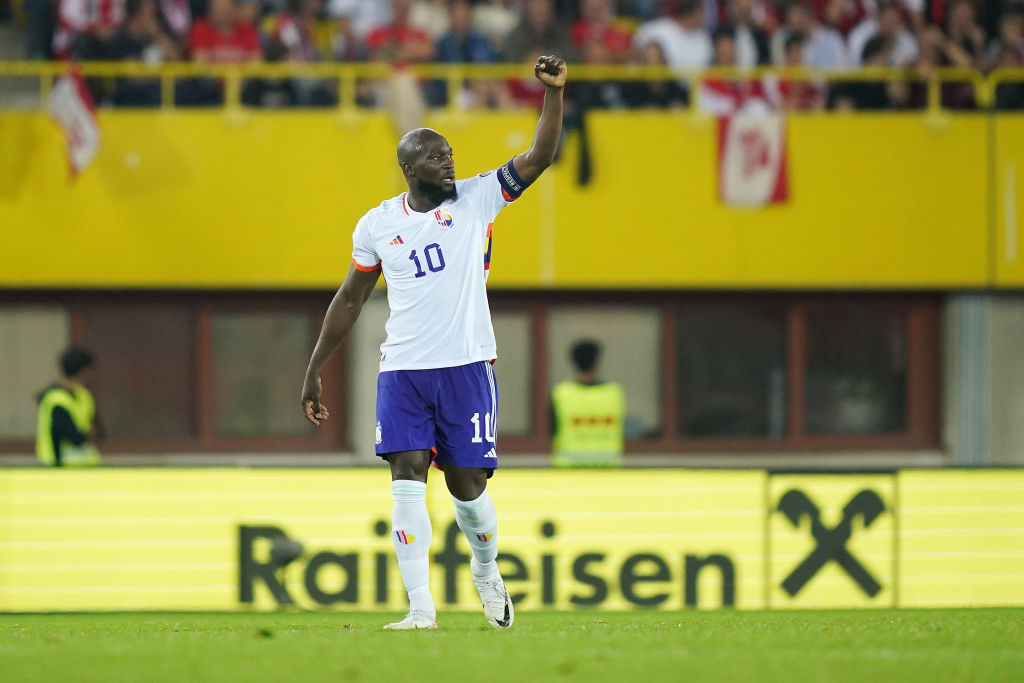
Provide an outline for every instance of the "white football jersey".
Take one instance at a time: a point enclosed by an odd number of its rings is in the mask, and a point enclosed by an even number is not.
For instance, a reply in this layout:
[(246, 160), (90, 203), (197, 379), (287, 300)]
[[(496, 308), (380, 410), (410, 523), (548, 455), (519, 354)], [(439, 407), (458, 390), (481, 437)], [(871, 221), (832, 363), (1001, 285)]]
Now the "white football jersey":
[(384, 202), (361, 217), (353, 233), (353, 265), (364, 272), (381, 268), (386, 282), (390, 314), (386, 325), (387, 339), (381, 347), (380, 371), (452, 367), (496, 358), (496, 346), (485, 287), (489, 268), (492, 223), (499, 212), (518, 197), (524, 186), (509, 162), (501, 168), (455, 183), (456, 197), (423, 214), (409, 207), (406, 192)]

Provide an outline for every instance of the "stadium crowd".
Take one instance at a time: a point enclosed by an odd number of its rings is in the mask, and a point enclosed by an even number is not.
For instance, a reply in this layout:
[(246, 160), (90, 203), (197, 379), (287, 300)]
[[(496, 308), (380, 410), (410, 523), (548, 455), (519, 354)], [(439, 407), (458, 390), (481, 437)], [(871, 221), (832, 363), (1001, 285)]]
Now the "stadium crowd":
[[(676, 68), (783, 66), (842, 71), (868, 66), (903, 67), (910, 78), (904, 81), (826, 83), (763, 77), (740, 82), (713, 78), (702, 83), (701, 107), (713, 113), (729, 113), (753, 103), (781, 109), (855, 108), (860, 109), (916, 108), (925, 104), (925, 81), (936, 67), (955, 66), (987, 72), (997, 67), (1024, 67), (1024, 0), (155, 0), (18, 0), (26, 28), (27, 55), (33, 59), (134, 60), (150, 63), (185, 60), (218, 63), (249, 62), (385, 61), (398, 65), (421, 63), (530, 63), (540, 54), (564, 55), (571, 64), (663, 64)], [(570, 87), (569, 98), (583, 108), (683, 106), (689, 100), (685, 82), (580, 82)], [(335, 84), (294, 78), (282, 83), (248, 82), (242, 100), (253, 105), (330, 105), (337, 97)], [(544, 90), (533, 78), (500, 82), (473, 82), (460, 94), (468, 107), (509, 107), (538, 106)], [(222, 97), (217, 81), (196, 79), (180, 84), (176, 96), (180, 104), (215, 104)], [(115, 104), (154, 105), (160, 96), (152, 84), (128, 82), (102, 97)], [(941, 88), (944, 107), (974, 108), (976, 92), (970, 83), (948, 83)], [(1024, 84), (1005, 83), (996, 90), (997, 108), (1024, 108)], [(426, 105), (441, 105), (448, 97), (444, 82), (420, 83)], [(371, 106), (380, 100), (379, 92), (361, 83), (359, 102)]]

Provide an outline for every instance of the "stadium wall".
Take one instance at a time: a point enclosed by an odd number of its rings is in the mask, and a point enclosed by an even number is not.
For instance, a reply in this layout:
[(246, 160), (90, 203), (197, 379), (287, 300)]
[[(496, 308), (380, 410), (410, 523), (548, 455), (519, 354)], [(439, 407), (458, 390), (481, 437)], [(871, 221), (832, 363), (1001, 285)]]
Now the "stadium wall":
[[(494, 478), (491, 490), (501, 514), (500, 559), (508, 587), (525, 609), (679, 609), (731, 607), (745, 609), (1023, 605), (1024, 597), (1024, 470), (895, 471), (866, 474), (803, 474), (756, 471), (596, 471), (549, 472), (515, 470)], [(363, 470), (141, 470), (51, 471), (0, 470), (0, 611), (147, 610), (268, 610), (295, 607), (323, 610), (399, 610), (406, 604), (389, 537), (390, 502), (383, 472)], [(436, 481), (427, 494), (434, 527), (432, 587), (441, 609), (479, 609), (468, 569), (468, 547), (455, 525), (447, 492)]]
[[(788, 203), (757, 211), (721, 205), (716, 190), (717, 127), (706, 117), (657, 112), (595, 112), (587, 117), (587, 141), (594, 169), (590, 184), (579, 184), (580, 137), (571, 135), (558, 165), (501, 217), (490, 286), (510, 288), (1010, 288), (1024, 286), (1024, 260), (1019, 257), (1017, 204), (1024, 204), (1024, 116), (976, 114), (794, 115), (788, 119), (788, 159), (791, 193)], [(5, 248), (0, 252), (0, 288), (334, 288), (349, 265), (351, 231), (357, 218), (381, 199), (401, 192), (404, 184), (394, 159), (395, 133), (386, 115), (374, 113), (224, 111), (100, 112), (103, 141), (96, 162), (76, 181), (68, 180), (59, 131), (43, 113), (0, 111), (0, 224)], [(453, 141), (461, 176), (491, 169), (528, 146), (536, 119), (533, 112), (432, 114), (425, 123), (443, 131)]]

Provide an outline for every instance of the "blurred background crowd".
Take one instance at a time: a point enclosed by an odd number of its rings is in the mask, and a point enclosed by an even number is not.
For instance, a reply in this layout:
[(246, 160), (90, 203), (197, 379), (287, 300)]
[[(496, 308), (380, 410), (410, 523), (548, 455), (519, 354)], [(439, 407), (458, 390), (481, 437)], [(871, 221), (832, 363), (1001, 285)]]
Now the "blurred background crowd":
[[(152, 64), (186, 60), (211, 63), (353, 61), (405, 65), (419, 63), (532, 63), (538, 54), (559, 54), (574, 64), (664, 64), (674, 68), (781, 66), (843, 71), (873, 66), (906, 67), (910, 82), (849, 82), (827, 89), (823, 83), (752, 80), (746, 83), (711, 79), (703, 84), (702, 108), (724, 114), (750, 98), (772, 102), (789, 109), (847, 108), (870, 109), (923, 107), (923, 88), (914, 88), (913, 81), (927, 79), (937, 67), (963, 67), (987, 72), (998, 67), (1024, 67), (1024, 0), (0, 0), (0, 19), (18, 27), (29, 59), (136, 60)], [(688, 87), (682, 82), (574, 82), (569, 97), (588, 107), (683, 106), (689, 101)], [(462, 93), (466, 106), (502, 108), (536, 106), (543, 95), (541, 86), (529, 78), (472, 84)], [(249, 83), (242, 99), (252, 105), (330, 105), (337, 99), (331, 84), (301, 81), (277, 88)], [(944, 107), (974, 108), (976, 97), (970, 84), (949, 84), (941, 91)], [(217, 87), (193, 85), (178, 90), (179, 104), (210, 104), (218, 102)], [(997, 91), (997, 108), (1024, 107), (1020, 85), (1006, 84)], [(427, 106), (443, 105), (448, 95), (444, 83), (426, 82), (420, 85)], [(152, 93), (144, 89), (121, 94), (116, 104), (149, 105)], [(373, 89), (360, 90), (361, 105), (376, 104)]]

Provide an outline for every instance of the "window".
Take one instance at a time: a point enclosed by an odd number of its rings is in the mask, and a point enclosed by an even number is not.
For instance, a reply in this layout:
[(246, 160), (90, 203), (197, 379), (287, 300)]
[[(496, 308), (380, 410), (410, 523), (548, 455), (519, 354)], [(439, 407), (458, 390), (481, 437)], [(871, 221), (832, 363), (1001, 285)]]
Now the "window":
[(841, 305), (827, 308), (808, 310), (805, 391), (805, 427), (809, 434), (866, 434), (902, 432), (907, 425), (907, 325), (902, 310), (879, 310), (873, 307)]
[(264, 311), (260, 312), (216, 312), (212, 314), (213, 358), (213, 379), (211, 383), (214, 426), (217, 434), (238, 436), (303, 435), (309, 429), (303, 420), (297, 420), (297, 399), (311, 350), (311, 342), (317, 334), (314, 317), (310, 312)]
[(716, 437), (758, 437), (778, 439), (784, 436), (786, 420), (786, 322), (783, 307), (724, 302), (682, 306), (676, 315), (677, 331), (678, 433), (685, 438)]
[(114, 440), (145, 440), (189, 438), (196, 434), (195, 368), (196, 364), (196, 315), (194, 307), (184, 302), (149, 302), (102, 303), (86, 304), (80, 308), (83, 331), (82, 344), (94, 353), (96, 366), (91, 386), (106, 435)]

